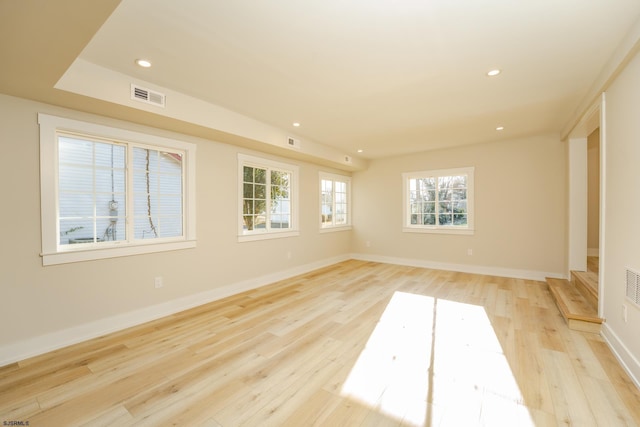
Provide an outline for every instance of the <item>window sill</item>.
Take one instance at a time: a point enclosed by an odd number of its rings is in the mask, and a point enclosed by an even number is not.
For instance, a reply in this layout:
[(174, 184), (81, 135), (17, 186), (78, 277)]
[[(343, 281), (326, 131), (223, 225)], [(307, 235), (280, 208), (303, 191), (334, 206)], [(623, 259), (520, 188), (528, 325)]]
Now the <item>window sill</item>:
[(238, 235), (238, 243), (253, 241), (273, 239), (292, 237), (298, 236), (300, 231), (285, 231), (275, 232), (267, 232), (248, 234)]
[(351, 224), (347, 226), (342, 226), (322, 227), (320, 229), (320, 233), (340, 232), (341, 231), (348, 231), (352, 229), (352, 228)]
[(417, 227), (405, 227), (403, 228), (403, 232), (412, 233), (442, 234), (463, 235), (473, 235), (475, 231), (474, 229), (463, 228), (453, 228), (441, 227), (437, 228)]
[(132, 245), (104, 248), (95, 248), (53, 253), (41, 254), (44, 266), (87, 261), (128, 256), (169, 251), (196, 248), (196, 240), (190, 240), (188, 241), (172, 242), (137, 245)]

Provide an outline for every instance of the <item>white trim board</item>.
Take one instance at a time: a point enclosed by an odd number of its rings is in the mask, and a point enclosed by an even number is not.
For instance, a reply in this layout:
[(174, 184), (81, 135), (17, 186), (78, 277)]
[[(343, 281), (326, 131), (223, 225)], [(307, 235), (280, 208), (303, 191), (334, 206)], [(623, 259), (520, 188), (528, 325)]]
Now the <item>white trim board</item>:
[(118, 331), (164, 317), (236, 294), (257, 288), (328, 266), (350, 259), (348, 255), (343, 255), (311, 263), (275, 273), (251, 279), (159, 304), (102, 319), (21, 341), (0, 346), (0, 367), (32, 357)]
[(352, 253), (350, 258), (358, 260), (393, 264), (441, 270), (469, 273), (529, 280), (544, 281), (547, 277), (552, 278), (567, 279), (567, 277), (559, 273), (504, 268), (475, 265), (444, 263), (424, 260), (383, 256), (377, 255)]
[(606, 322), (602, 326), (601, 335), (609, 347), (620, 364), (630, 377), (636, 386), (636, 387), (640, 388), (640, 362), (628, 349)]

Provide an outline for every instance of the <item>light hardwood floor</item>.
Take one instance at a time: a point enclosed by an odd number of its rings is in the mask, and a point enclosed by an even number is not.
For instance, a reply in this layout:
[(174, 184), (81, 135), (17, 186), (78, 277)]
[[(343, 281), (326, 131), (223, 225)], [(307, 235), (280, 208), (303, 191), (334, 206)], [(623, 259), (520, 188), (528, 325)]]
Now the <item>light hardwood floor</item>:
[(153, 322), (0, 368), (0, 422), (29, 421), (29, 426), (117, 425), (254, 426), (561, 426), (640, 426), (640, 394), (598, 335), (568, 330), (544, 283), (365, 262), (352, 260), (209, 304)]

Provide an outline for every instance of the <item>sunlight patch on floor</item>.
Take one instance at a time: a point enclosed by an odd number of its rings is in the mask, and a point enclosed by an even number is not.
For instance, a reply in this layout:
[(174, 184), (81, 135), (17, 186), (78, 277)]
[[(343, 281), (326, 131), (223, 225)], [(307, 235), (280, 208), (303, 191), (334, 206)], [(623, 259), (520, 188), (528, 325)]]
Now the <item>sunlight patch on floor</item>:
[(534, 425), (511, 370), (485, 311), (482, 307), (403, 292), (395, 292), (341, 389), (341, 395), (355, 400), (408, 425), (423, 426), (457, 425), (526, 426)]

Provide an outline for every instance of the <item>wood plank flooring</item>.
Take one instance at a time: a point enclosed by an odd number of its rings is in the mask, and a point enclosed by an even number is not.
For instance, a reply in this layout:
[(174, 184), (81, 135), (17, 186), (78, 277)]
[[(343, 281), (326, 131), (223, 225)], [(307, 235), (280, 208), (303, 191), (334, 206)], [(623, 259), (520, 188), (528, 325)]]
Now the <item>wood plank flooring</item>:
[(599, 336), (568, 329), (543, 283), (539, 282), (364, 262), (352, 260), (215, 302), (136, 327), (0, 368), (0, 423), (20, 421), (38, 426), (270, 426), (640, 426), (640, 394)]

